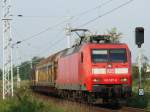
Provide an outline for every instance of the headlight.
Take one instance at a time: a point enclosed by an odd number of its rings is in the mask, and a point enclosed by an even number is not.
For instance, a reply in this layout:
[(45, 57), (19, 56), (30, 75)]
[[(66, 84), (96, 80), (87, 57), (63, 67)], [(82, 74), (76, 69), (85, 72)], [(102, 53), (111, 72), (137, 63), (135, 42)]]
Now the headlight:
[(123, 82), (127, 82), (129, 80), (126, 78), (121, 78), (120, 81)]
[(100, 79), (95, 78), (94, 77), (93, 82), (97, 83), (95, 82), (100, 82)]
[(93, 68), (92, 70), (92, 74), (106, 74), (106, 68)]
[(128, 72), (128, 68), (116, 68), (115, 70), (115, 74), (127, 74)]

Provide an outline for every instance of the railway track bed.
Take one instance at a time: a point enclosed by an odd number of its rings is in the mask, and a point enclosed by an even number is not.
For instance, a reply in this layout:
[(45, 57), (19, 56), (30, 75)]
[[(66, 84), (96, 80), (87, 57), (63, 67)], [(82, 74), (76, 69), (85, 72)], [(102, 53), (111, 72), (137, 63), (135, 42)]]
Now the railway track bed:
[(101, 104), (97, 105), (93, 105), (82, 103), (70, 101), (64, 99), (60, 99), (56, 97), (45, 95), (37, 93), (33, 93), (35, 97), (36, 97), (42, 101), (46, 101), (48, 103), (52, 103), (57, 106), (59, 106), (63, 108), (65, 112), (144, 112), (144, 109), (135, 108), (123, 106), (121, 107), (115, 107), (111, 105), (105, 105)]

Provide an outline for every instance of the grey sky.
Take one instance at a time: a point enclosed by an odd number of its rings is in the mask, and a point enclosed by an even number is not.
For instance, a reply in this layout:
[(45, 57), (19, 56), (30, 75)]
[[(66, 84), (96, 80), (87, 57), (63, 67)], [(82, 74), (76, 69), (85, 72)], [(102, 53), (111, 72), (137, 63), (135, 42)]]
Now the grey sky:
[[(108, 4), (91, 11), (84, 15), (76, 16), (83, 12), (93, 8), (109, 0), (13, 0), (13, 9), (12, 13), (13, 15), (12, 28), (13, 40), (14, 42), (20, 40), (27, 38), (35, 34), (44, 30), (48, 27), (50, 27), (63, 21), (67, 20), (67, 17), (74, 17), (70, 21), (72, 27), (77, 27), (98, 16), (103, 14), (125, 2), (129, 0), (113, 0)], [(145, 42), (143, 46), (143, 53), (150, 59), (150, 46), (149, 42), (150, 32), (150, 17), (149, 13), (150, 9), (149, 4), (150, 6), (150, 0), (134, 0), (134, 1), (118, 10), (95, 21), (82, 28), (87, 28), (94, 32), (97, 32), (103, 34), (107, 29), (111, 29), (113, 27), (117, 27), (118, 31), (123, 33), (123, 37), (122, 42), (127, 43), (132, 52), (133, 56), (133, 61), (137, 55), (137, 49), (134, 43), (134, 31), (135, 27), (139, 26), (143, 26), (145, 29)], [(27, 60), (34, 56), (47, 56), (60, 50), (67, 47), (67, 41), (63, 30), (67, 22), (64, 23), (55, 28), (51, 29), (44, 33), (43, 33), (35, 38), (25, 42), (20, 45), (18, 50), (19, 55), (22, 61)], [(0, 44), (1, 51), (0, 54), (2, 58), (2, 25), (0, 22), (0, 35), (1, 39)], [(17, 56), (16, 49), (14, 49), (14, 60), (16, 64), (21, 60), (17, 60)], [(21, 18), (15, 16), (16, 15), (23, 15), (23, 17)], [(1, 15), (2, 9), (0, 9), (0, 17)], [(58, 43), (54, 45), (55, 42), (59, 42)], [(2, 59), (0, 62), (2, 63)]]

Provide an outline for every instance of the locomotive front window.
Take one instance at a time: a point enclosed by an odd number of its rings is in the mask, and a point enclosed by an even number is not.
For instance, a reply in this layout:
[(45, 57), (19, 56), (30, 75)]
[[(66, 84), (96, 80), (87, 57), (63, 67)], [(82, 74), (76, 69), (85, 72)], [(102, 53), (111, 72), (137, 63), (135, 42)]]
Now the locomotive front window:
[(104, 49), (106, 50), (98, 49), (93, 49), (92, 52), (92, 61), (95, 62), (109, 62), (107, 61), (112, 62), (126, 62), (127, 61), (126, 56), (126, 50), (124, 49)]
[(108, 60), (108, 50), (92, 50), (92, 58), (93, 62), (107, 62)]
[(124, 49), (113, 49), (109, 50), (109, 57), (110, 61), (115, 62), (126, 62), (126, 50)]

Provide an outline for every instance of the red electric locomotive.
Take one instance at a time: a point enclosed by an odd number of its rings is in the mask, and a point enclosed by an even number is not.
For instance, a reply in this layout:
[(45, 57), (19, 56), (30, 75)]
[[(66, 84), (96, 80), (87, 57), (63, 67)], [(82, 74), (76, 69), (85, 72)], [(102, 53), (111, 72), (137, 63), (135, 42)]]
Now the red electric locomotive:
[[(82, 98), (95, 100), (101, 98), (105, 99), (120, 98), (125, 98), (130, 96), (131, 94), (131, 54), (129, 49), (127, 45), (126, 44), (116, 43), (109, 43), (108, 39), (103, 37), (109, 37), (107, 36), (102, 35), (99, 35), (95, 36), (90, 36), (90, 40), (89, 41), (84, 43), (62, 51), (52, 56), (51, 56), (43, 61), (36, 67), (35, 72), (33, 87), (36, 88), (44, 88), (51, 89), (55, 89), (55, 93), (59, 95), (66, 96), (63, 94), (69, 94), (70, 97), (76, 96)], [(41, 70), (41, 75), (40, 73)], [(47, 78), (42, 78), (45, 77)]]

